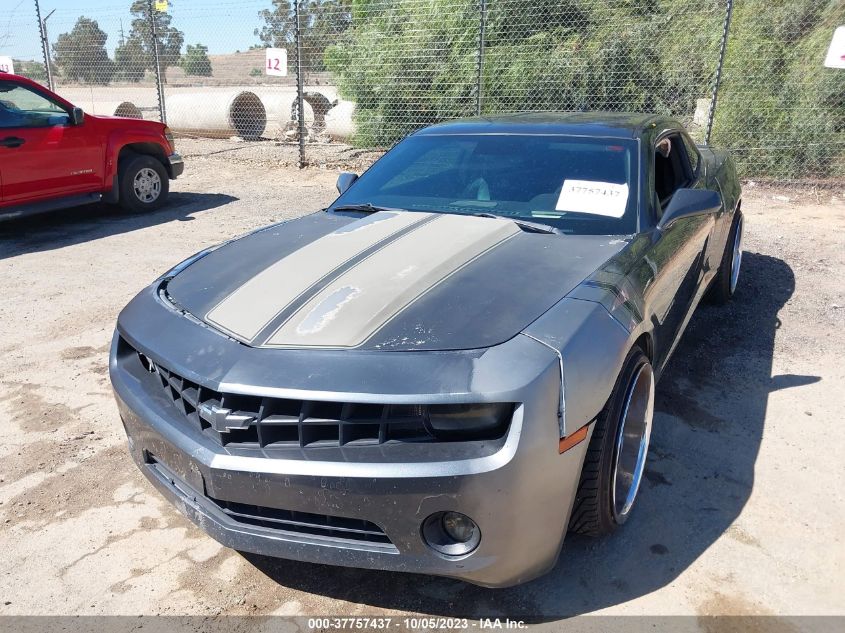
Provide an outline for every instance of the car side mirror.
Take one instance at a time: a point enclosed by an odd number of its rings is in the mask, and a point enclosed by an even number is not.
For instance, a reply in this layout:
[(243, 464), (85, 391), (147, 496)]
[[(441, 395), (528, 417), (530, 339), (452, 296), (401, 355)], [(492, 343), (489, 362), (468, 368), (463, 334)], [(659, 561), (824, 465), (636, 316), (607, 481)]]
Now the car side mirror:
[(339, 194), (342, 194), (349, 189), (350, 186), (358, 179), (358, 175), (354, 173), (350, 172), (341, 172), (337, 178), (336, 187)]
[(76, 126), (81, 125), (84, 121), (84, 113), (81, 107), (73, 107), (70, 113), (70, 121), (72, 125)]
[(722, 205), (722, 199), (718, 192), (705, 189), (687, 189), (683, 188), (676, 191), (658, 223), (658, 229), (666, 229), (679, 219), (718, 212)]

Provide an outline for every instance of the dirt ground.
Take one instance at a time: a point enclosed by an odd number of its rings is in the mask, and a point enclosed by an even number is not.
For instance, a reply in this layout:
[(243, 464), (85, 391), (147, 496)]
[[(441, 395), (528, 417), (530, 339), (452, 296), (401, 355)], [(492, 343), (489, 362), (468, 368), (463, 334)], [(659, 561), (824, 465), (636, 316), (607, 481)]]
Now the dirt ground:
[(0, 614), (263, 614), (350, 615), (402, 613), (530, 618), (550, 622), (575, 614), (798, 615), (845, 614), (845, 523), (842, 410), (845, 383), (845, 192), (830, 189), (817, 193), (745, 187), (746, 250), (737, 298), (728, 308), (700, 307), (660, 384), (647, 478), (632, 518), (618, 534), (602, 540), (569, 537), (555, 571), (533, 582), (508, 590), (485, 590), (452, 580), (330, 567), (247, 556), (223, 548), (186, 520), (149, 485), (130, 460), (106, 373), (108, 348), (118, 311), (150, 281), (192, 252), (264, 224), (320, 208), (334, 197), (335, 163), (300, 171), (288, 166), (291, 148), (260, 149), (261, 156), (240, 158), (237, 144), (221, 141), (218, 154), (193, 142), (182, 147), (188, 157), (186, 175), (173, 184), (172, 204), (154, 215), (127, 216), (101, 205), (0, 225), (0, 416), (5, 439), (0, 446)]

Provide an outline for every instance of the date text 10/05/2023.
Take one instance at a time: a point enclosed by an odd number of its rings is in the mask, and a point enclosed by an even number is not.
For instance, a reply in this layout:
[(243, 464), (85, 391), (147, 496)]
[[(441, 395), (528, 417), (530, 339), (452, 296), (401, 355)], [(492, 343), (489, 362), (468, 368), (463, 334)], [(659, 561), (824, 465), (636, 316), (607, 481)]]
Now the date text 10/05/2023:
[(508, 618), (482, 618), (477, 620), (465, 618), (437, 617), (405, 617), (401, 618), (383, 617), (328, 617), (308, 618), (307, 627), (312, 630), (346, 629), (351, 630), (387, 630), (396, 628), (404, 630), (420, 630), (443, 629), (465, 630), (469, 629), (490, 630), (512, 630), (527, 629), (527, 624), (521, 620), (512, 620)]

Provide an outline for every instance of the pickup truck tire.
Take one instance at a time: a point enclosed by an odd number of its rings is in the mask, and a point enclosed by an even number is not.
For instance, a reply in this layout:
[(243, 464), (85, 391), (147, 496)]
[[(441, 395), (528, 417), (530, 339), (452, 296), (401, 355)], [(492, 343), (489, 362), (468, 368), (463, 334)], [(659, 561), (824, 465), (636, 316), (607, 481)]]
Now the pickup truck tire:
[(139, 212), (152, 211), (161, 207), (166, 201), (169, 191), (169, 181), (167, 172), (163, 164), (153, 156), (139, 154), (126, 157), (121, 163), (118, 170), (119, 204), (126, 210), (132, 212)]

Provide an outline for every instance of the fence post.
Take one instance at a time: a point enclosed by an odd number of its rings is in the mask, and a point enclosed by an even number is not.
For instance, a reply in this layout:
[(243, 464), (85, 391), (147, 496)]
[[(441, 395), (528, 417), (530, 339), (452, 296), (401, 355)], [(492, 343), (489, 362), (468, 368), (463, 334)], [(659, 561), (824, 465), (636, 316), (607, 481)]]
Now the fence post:
[(301, 21), (300, 23), (301, 0), (294, 0), (295, 36), (296, 72), (297, 96), (297, 108), (299, 151), (299, 169), (305, 168), (305, 133), (304, 110), (304, 83), (302, 63), (301, 44)]
[(709, 107), (707, 124), (705, 136), (705, 143), (709, 145), (713, 126), (716, 109), (718, 94), (726, 51), (728, 40), (733, 8), (733, 0), (727, 0), (727, 4), (719, 55), (718, 64), (712, 90), (711, 100)]
[[(53, 81), (50, 55), (49, 48), (49, 43), (46, 30), (46, 18), (42, 21), (40, 9), (39, 0), (35, 0), (36, 15), (38, 23), (46, 74), (47, 82), (47, 86), (51, 91), (55, 90)], [(50, 16), (53, 13), (51, 10)]]
[(161, 122), (166, 124), (166, 113), (162, 79), (160, 71), (160, 61), (157, 38), (155, 10), (153, 0), (148, 0), (148, 12), (150, 23), (150, 29), (151, 39), (154, 61), (154, 73), (156, 84), (159, 113)]
[(486, 5), (486, 0), (479, 0), (479, 35), (477, 53), (477, 75), (476, 98), (476, 115), (480, 117), (482, 109), (482, 96), (483, 74), (484, 50), (485, 33), (487, 8)]

